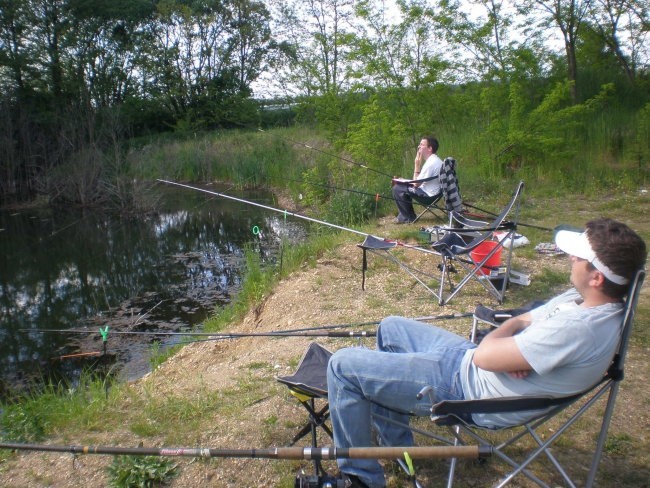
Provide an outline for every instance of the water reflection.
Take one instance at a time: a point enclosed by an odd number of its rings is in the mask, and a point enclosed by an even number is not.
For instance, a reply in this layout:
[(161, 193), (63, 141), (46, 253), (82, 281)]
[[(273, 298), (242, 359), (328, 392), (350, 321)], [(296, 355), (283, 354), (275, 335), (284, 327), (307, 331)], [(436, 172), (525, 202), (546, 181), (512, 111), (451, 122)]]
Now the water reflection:
[[(266, 260), (274, 260), (281, 240), (299, 240), (304, 233), (302, 222), (287, 221), (268, 211), (219, 198), (209, 199), (203, 194), (182, 189), (160, 187), (161, 207), (157, 215), (125, 219), (96, 212), (37, 210), (0, 213), (0, 379), (0, 385), (16, 385), (42, 375), (76, 375), (80, 367), (99, 358), (91, 355), (67, 357), (72, 354), (100, 352), (103, 345), (98, 328), (108, 325), (111, 330), (184, 330), (199, 324), (217, 307), (227, 303), (239, 287), (244, 246), (250, 246)], [(141, 338), (118, 342), (109, 336), (107, 349), (119, 362), (126, 362), (125, 375), (132, 378), (147, 369), (146, 341)], [(94, 332), (86, 336), (37, 331), (47, 329), (63, 329), (85, 327)], [(271, 195), (239, 193), (239, 197), (268, 203)], [(259, 235), (252, 233), (253, 227), (260, 230)]]

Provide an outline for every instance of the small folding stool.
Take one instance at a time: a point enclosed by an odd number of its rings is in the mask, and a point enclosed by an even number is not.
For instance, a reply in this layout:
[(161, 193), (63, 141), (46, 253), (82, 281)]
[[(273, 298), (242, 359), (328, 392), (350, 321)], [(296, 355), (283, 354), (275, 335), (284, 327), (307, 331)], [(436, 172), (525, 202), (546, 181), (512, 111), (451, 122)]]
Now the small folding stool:
[[(332, 352), (317, 343), (313, 342), (309, 346), (302, 358), (294, 375), (277, 377), (277, 381), (286, 385), (292, 394), (309, 413), (309, 421), (294, 437), (290, 445), (293, 445), (311, 432), (311, 447), (318, 447), (317, 440), (317, 430), (319, 426), (330, 438), (334, 438), (332, 432), (326, 422), (329, 417), (329, 405), (327, 401), (327, 365)], [(314, 460), (315, 475), (325, 474), (318, 460)], [(325, 399), (325, 405), (317, 410), (316, 399)]]

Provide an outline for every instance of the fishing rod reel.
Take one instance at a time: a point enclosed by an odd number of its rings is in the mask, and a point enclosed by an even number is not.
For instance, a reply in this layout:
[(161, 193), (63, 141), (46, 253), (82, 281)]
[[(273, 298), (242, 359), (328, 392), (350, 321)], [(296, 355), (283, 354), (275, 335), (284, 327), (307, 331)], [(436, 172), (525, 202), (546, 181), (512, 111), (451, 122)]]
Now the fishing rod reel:
[(326, 474), (322, 476), (314, 475), (315, 474), (308, 475), (301, 470), (296, 476), (294, 488), (347, 488), (345, 480)]

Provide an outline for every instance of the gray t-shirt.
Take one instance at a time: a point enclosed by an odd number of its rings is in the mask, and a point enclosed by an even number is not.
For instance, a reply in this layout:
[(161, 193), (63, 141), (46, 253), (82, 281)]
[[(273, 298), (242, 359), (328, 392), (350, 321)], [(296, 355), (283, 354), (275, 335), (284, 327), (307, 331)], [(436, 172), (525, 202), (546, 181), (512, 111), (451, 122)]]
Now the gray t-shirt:
[[(533, 370), (526, 378), (514, 378), (506, 373), (498, 373), (482, 370), (473, 364), (473, 349), (467, 351), (461, 364), (461, 377), (465, 399), (497, 398), (507, 396), (533, 396), (537, 395), (564, 396), (582, 391), (599, 381), (609, 366), (619, 342), (623, 307), (622, 303), (610, 303), (594, 307), (586, 308), (579, 305), (582, 299), (574, 288), (531, 311), (532, 321), (530, 326), (514, 336), (518, 348)], [(476, 424), (487, 427), (500, 427), (519, 424), (538, 414), (539, 410), (522, 412), (498, 414), (474, 414), (473, 419)]]

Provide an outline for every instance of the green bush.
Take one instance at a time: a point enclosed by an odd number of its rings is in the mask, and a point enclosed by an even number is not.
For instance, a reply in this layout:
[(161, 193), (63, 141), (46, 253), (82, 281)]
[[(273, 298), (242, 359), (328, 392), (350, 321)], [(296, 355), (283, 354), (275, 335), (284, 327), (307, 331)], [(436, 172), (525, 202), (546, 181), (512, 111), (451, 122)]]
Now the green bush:
[(158, 484), (167, 482), (177, 475), (178, 471), (178, 466), (167, 459), (153, 456), (116, 456), (111, 464), (107, 469), (110, 479), (110, 486), (116, 488), (147, 488), (157, 486)]
[(365, 223), (374, 215), (376, 202), (373, 196), (357, 194), (346, 192), (337, 192), (330, 200), (325, 213), (324, 220), (338, 224), (351, 226), (358, 225)]
[(45, 428), (43, 422), (40, 417), (29, 409), (27, 405), (17, 404), (12, 404), (3, 407), (0, 419), (0, 438), (16, 442), (32, 442), (42, 440), (45, 436)]

